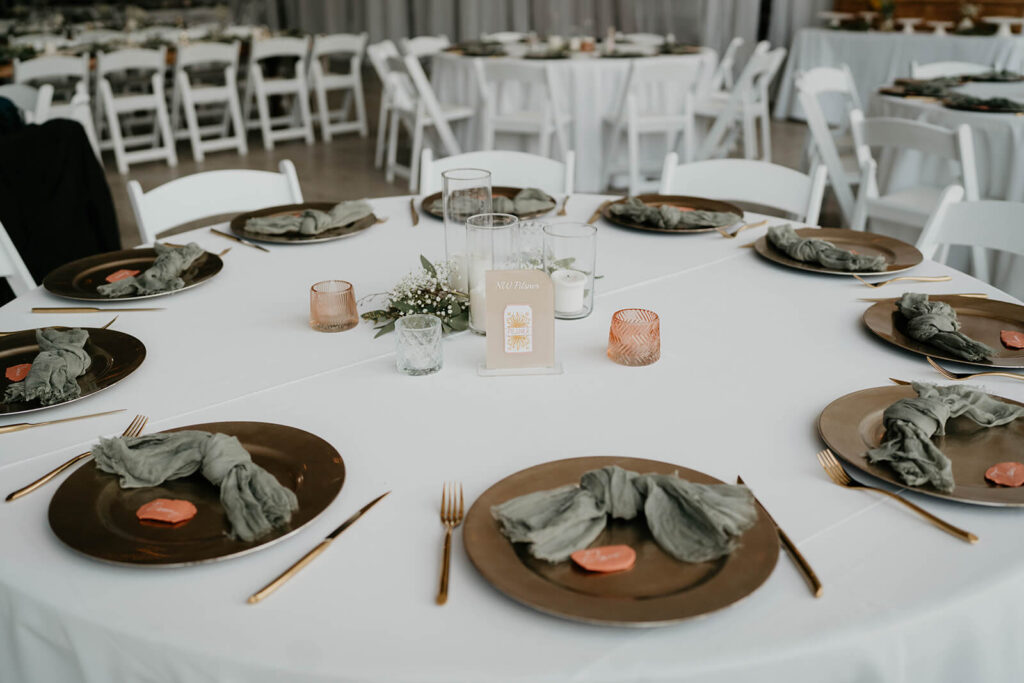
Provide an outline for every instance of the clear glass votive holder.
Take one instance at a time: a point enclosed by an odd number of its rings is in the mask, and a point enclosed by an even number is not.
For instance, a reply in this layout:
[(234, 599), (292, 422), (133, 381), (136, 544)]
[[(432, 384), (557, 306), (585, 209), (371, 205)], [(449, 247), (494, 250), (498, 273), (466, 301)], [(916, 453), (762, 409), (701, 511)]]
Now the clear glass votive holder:
[(346, 281), (338, 280), (328, 280), (314, 284), (310, 290), (310, 325), (312, 329), (322, 332), (339, 332), (351, 329), (357, 325), (359, 321), (356, 301), (352, 284)]
[(478, 334), (486, 334), (486, 272), (492, 270), (514, 270), (520, 268), (519, 233), (519, 222), (516, 216), (509, 214), (489, 213), (470, 217), (466, 222), (470, 311), (469, 326), (472, 331)]
[(469, 291), (468, 276), (467, 235), (466, 222), (470, 217), (481, 214), (489, 214), (492, 210), (491, 172), (483, 169), (461, 168), (442, 171), (442, 194), (445, 247), (445, 258), (449, 266), (449, 285), (453, 290), (465, 293)]
[(414, 314), (398, 318), (395, 325), (396, 353), (396, 363), (398, 371), (404, 374), (416, 376), (429, 374), (439, 371), (443, 365), (442, 328), (441, 320), (437, 316), (425, 314)]
[(607, 354), (610, 359), (619, 364), (629, 366), (643, 366), (655, 363), (660, 357), (660, 320), (657, 314), (652, 311), (644, 309), (621, 309), (612, 316)]
[(561, 319), (577, 319), (587, 317), (593, 310), (594, 292), (594, 278), (596, 263), (596, 240), (597, 228), (591, 224), (566, 222), (544, 226), (544, 252), (545, 269), (551, 278), (554, 287), (555, 317)]
[(520, 268), (530, 270), (544, 270), (544, 230), (548, 224), (535, 220), (519, 221)]

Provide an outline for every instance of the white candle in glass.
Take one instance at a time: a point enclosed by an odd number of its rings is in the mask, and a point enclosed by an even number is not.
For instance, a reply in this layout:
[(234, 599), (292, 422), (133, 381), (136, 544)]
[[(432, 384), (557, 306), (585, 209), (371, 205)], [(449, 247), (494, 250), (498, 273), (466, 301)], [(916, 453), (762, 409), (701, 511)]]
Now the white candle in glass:
[(482, 333), (486, 327), (486, 272), (491, 269), (491, 259), (474, 255), (468, 264), (468, 281), (470, 304), (470, 324), (472, 329)]
[(577, 270), (561, 269), (553, 272), (550, 276), (554, 287), (554, 308), (557, 313), (575, 313), (581, 311), (584, 307), (584, 297), (587, 280), (586, 274)]

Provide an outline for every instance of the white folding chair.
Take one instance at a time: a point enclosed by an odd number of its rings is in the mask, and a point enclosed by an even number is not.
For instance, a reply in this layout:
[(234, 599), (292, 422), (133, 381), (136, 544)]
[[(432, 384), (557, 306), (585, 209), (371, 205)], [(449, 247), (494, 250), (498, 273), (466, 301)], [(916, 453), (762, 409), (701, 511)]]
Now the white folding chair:
[[(632, 60), (625, 84), (614, 111), (601, 122), (611, 137), (603, 159), (602, 182), (608, 187), (616, 174), (625, 171), (628, 175), (628, 192), (633, 195), (643, 191), (643, 184), (651, 183), (641, 176), (653, 175), (661, 169), (657, 167), (640, 168), (640, 136), (655, 134), (665, 136), (665, 149), (672, 151), (682, 148), (684, 160), (692, 160), (695, 151), (693, 98), (703, 64), (702, 60), (681, 61), (675, 58), (650, 57)], [(628, 161), (623, 166), (617, 158), (624, 138)]]
[(432, 56), (438, 54), (451, 45), (449, 38), (445, 35), (441, 34), (436, 36), (420, 36), (412, 38), (401, 38), (400, 45), (403, 56), (413, 56), (420, 59)]
[(46, 83), (37, 88), (23, 83), (0, 85), (0, 96), (10, 100), (19, 110), (26, 124), (40, 124), (49, 119), (50, 107), (54, 90), (51, 84)]
[(953, 61), (942, 61), (923, 64), (913, 61), (911, 65), (911, 78), (924, 80), (945, 77), (965, 75), (974, 75), (991, 72), (994, 66), (969, 62)]
[[(861, 108), (860, 99), (848, 66), (844, 65), (840, 68), (818, 67), (798, 74), (796, 80), (799, 101), (804, 111), (810, 135), (808, 147), (808, 168), (820, 160), (828, 169), (829, 178), (847, 225), (852, 223), (855, 201), (852, 187), (860, 182), (860, 169), (849, 128), (849, 111)], [(836, 128), (831, 127), (822, 104), (823, 96), (832, 102), (839, 98), (844, 99), (845, 114)]]
[(88, 54), (79, 57), (63, 56), (45, 56), (23, 61), (14, 58), (13, 65), (14, 82), (38, 86), (45, 83), (53, 85), (56, 99), (56, 93), (67, 91), (66, 100), (61, 102), (50, 102), (49, 118), (71, 118), (71, 98), (74, 94), (77, 84), (82, 83), (87, 89), (89, 83), (90, 61)]
[(714, 120), (695, 158), (703, 159), (725, 156), (730, 152), (737, 134), (742, 134), (744, 157), (748, 159), (757, 159), (757, 128), (760, 123), (761, 160), (771, 161), (769, 94), (770, 85), (785, 59), (786, 49), (780, 47), (770, 51), (767, 41), (762, 41), (757, 46), (730, 92), (714, 93), (700, 101), (695, 108), (696, 116)]
[(575, 155), (571, 150), (566, 153), (564, 162), (553, 160), (545, 157), (518, 151), (481, 151), (464, 153), (434, 160), (432, 150), (424, 148), (421, 159), (419, 193), (426, 196), (442, 190), (442, 172), (459, 168), (477, 168), (491, 171), (491, 183), (496, 186), (535, 187), (551, 194), (570, 194), (574, 191)]
[[(97, 75), (100, 115), (105, 114), (106, 130), (110, 137), (109, 146), (113, 150), (118, 171), (122, 174), (126, 174), (131, 163), (164, 159), (171, 168), (177, 165), (174, 135), (171, 130), (164, 92), (164, 79), (166, 67), (166, 46), (153, 50), (135, 48), (106, 53), (100, 52), (97, 56)], [(129, 91), (115, 95), (111, 81), (111, 75), (125, 75), (134, 70), (149, 71), (149, 89), (137, 92)], [(155, 116), (154, 130), (148, 135), (124, 136), (120, 116), (144, 112)], [(149, 145), (142, 149), (128, 150), (141, 145)], [(101, 136), (101, 148), (105, 146)]]
[(142, 244), (154, 243), (159, 233), (180, 225), (205, 218), (230, 213), (236, 213), (274, 206), (301, 203), (303, 198), (294, 165), (288, 159), (279, 163), (279, 172), (251, 170), (223, 170), (203, 172), (175, 179), (144, 193), (141, 186), (135, 179), (128, 182), (128, 192)]
[(392, 103), (396, 98), (408, 100), (402, 104), (407, 108), (413, 105), (410, 93), (413, 89), (411, 83), (403, 83), (401, 75), (393, 73), (389, 65), (389, 59), (400, 59), (400, 54), (396, 45), (391, 40), (385, 40), (368, 46), (366, 51), (370, 61), (381, 83), (382, 90), (377, 131), (377, 138), (375, 148), (375, 167), (380, 168), (384, 162), (385, 144), (388, 137), (388, 124), (390, 117)]
[(677, 154), (671, 153), (666, 156), (659, 193), (664, 194), (678, 194), (754, 204), (779, 212), (809, 225), (817, 225), (826, 182), (827, 170), (823, 165), (818, 165), (808, 174), (770, 162), (742, 159), (720, 159), (700, 161), (679, 165)]
[(482, 33), (479, 38), (483, 42), (497, 42), (505, 44), (515, 43), (525, 41), (527, 34), (522, 32), (510, 31), (501, 31), (492, 33)]
[(11, 46), (27, 46), (31, 47), (38, 52), (50, 52), (70, 45), (71, 41), (60, 35), (47, 33), (36, 33), (34, 34), (25, 34), (11, 37), (9, 41)]
[[(261, 130), (265, 150), (273, 150), (275, 141), (301, 138), (311, 145), (314, 140), (307, 79), (307, 59), (311, 39), (307, 36), (302, 38), (278, 37), (254, 41), (251, 46), (249, 72), (243, 102), (243, 118), (247, 125)], [(294, 73), (288, 77), (272, 77), (264, 73), (264, 62), (272, 58), (294, 58)], [(270, 100), (271, 96), (291, 96), (293, 100), (290, 114), (274, 117), (270, 113)], [(258, 121), (251, 121), (252, 107), (254, 101), (258, 112)], [(283, 128), (273, 128), (283, 124)]]
[(37, 286), (31, 274), (2, 224), (0, 224), (0, 277), (5, 278), (16, 297), (26, 294)]
[[(562, 159), (568, 151), (568, 127), (572, 120), (571, 115), (561, 107), (556, 92), (553, 67), (549, 64), (530, 63), (524, 60), (506, 60), (498, 61), (475, 59), (473, 63), (482, 110), (481, 115), (481, 149), (494, 150), (497, 133), (537, 138), (537, 153), (545, 157), (550, 156), (551, 138), (555, 138)], [(511, 108), (510, 103), (519, 103), (519, 107)]]
[(101, 166), (103, 162), (98, 138), (94, 124), (90, 97), (85, 82), (79, 81), (75, 86), (75, 93), (68, 105), (70, 109), (66, 117), (78, 121), (82, 126), (97, 159)]
[[(410, 55), (402, 59), (390, 58), (388, 67), (400, 77), (394, 83), (408, 82), (414, 90), (407, 95), (412, 99), (411, 108), (404, 108), (402, 98), (392, 99), (386, 174), (387, 181), (391, 182), (396, 174), (408, 175), (410, 190), (415, 193), (418, 187), (420, 155), (425, 144), (424, 137), (429, 132), (436, 134), (445, 157), (461, 153), (461, 148), (450, 126), (452, 122), (469, 120), (476, 114), (475, 109), (470, 106), (440, 103), (417, 57)], [(397, 163), (398, 135), (400, 124), (405, 126), (412, 138), (410, 167), (406, 169)]]
[(861, 171), (861, 178), (851, 228), (857, 230), (865, 230), (869, 217), (905, 226), (923, 228), (938, 204), (942, 188), (928, 185), (916, 185), (888, 190), (883, 194), (879, 187), (877, 176), (878, 165), (870, 148), (876, 147), (898, 151), (915, 150), (924, 154), (948, 160), (958, 167), (958, 177), (953, 181), (962, 185), (969, 201), (979, 200), (979, 193), (972, 137), (968, 125), (962, 124), (953, 130), (933, 124), (899, 118), (865, 118), (860, 110), (853, 110), (850, 115), (852, 130)]
[(935, 210), (927, 222), (917, 243), (917, 247), (925, 257), (945, 261), (950, 246), (972, 246), (972, 264), (974, 277), (991, 283), (988, 261), (985, 250), (989, 249), (1024, 255), (1024, 230), (1020, 230), (1021, 218), (1024, 213), (1024, 203), (992, 200), (970, 201), (961, 201), (965, 195), (964, 187), (952, 185), (943, 190)]
[[(333, 133), (358, 132), (361, 137), (367, 137), (368, 133), (363, 88), (361, 78), (362, 55), (366, 47), (368, 34), (364, 32), (358, 35), (350, 34), (319, 35), (314, 38), (310, 60), (310, 83), (315, 95), (322, 138), (330, 142)], [(328, 67), (331, 58), (346, 54), (348, 58), (348, 73), (331, 72)], [(344, 97), (340, 110), (328, 109), (328, 91), (343, 91)], [(354, 101), (355, 119), (349, 118)]]
[(728, 45), (720, 60), (715, 65), (708, 83), (708, 89), (704, 92), (698, 91), (698, 107), (701, 100), (712, 93), (718, 92), (729, 91), (734, 87), (735, 83), (734, 73), (738, 51), (746, 41), (740, 37), (734, 37)]
[[(239, 99), (237, 79), (240, 45), (237, 41), (229, 44), (215, 43), (191, 43), (178, 46), (171, 106), (171, 125), (174, 132), (181, 131), (181, 115), (183, 111), (194, 158), (198, 162), (204, 161), (205, 153), (233, 149), (241, 155), (247, 155), (246, 128), (243, 121)], [(190, 67), (216, 71), (224, 82), (212, 83), (194, 82)], [(215, 107), (216, 124), (200, 125), (200, 107), (208, 111)]]

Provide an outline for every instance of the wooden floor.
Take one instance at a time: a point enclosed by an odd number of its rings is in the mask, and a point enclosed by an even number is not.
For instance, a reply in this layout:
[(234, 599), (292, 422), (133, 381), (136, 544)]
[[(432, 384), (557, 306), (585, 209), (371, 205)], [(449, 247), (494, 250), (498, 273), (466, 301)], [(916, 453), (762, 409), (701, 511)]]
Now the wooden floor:
[[(334, 138), (329, 144), (319, 139), (312, 145), (306, 145), (304, 141), (277, 143), (273, 151), (265, 151), (257, 131), (251, 131), (248, 139), (249, 153), (243, 157), (232, 151), (208, 153), (203, 163), (195, 163), (188, 142), (179, 142), (177, 149), (179, 161), (177, 168), (170, 168), (163, 162), (149, 162), (131, 166), (126, 177), (118, 173), (111, 152), (104, 155), (105, 168), (117, 211), (122, 244), (127, 248), (139, 244), (139, 237), (125, 187), (129, 179), (138, 180), (146, 191), (178, 177), (202, 171), (238, 168), (276, 170), (280, 160), (290, 159), (295, 165), (306, 201), (338, 201), (359, 198), (409, 194), (407, 179), (396, 178), (394, 183), (386, 182), (383, 169), (374, 168), (376, 129), (380, 92), (376, 77), (368, 73), (364, 75), (370, 134), (365, 140), (353, 133)], [(772, 121), (773, 162), (793, 167), (798, 167), (802, 152), (806, 127), (799, 123)], [(837, 207), (831, 199), (822, 210), (822, 225), (839, 225)]]

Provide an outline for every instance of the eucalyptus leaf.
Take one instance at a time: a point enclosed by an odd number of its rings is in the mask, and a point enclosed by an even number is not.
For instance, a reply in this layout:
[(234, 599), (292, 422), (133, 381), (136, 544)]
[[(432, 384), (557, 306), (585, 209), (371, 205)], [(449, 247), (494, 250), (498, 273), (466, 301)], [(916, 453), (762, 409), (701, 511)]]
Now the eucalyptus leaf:
[(431, 262), (424, 256), (420, 255), (421, 264), (422, 264), (424, 268), (432, 277), (437, 278), (437, 272), (435, 268)]
[(468, 316), (459, 316), (451, 319), (450, 324), (452, 330), (457, 331), (463, 331), (467, 329), (469, 324)]
[(377, 332), (374, 337), (375, 339), (381, 337), (381, 336), (394, 330), (396, 321), (392, 320), (392, 321), (385, 325), (377, 329)]

